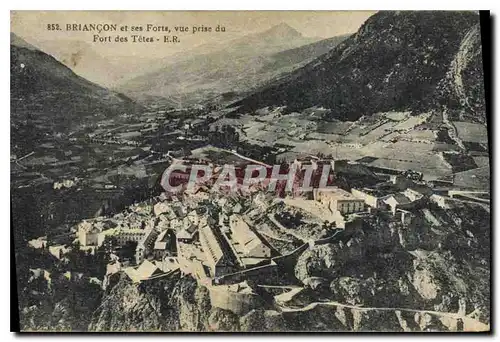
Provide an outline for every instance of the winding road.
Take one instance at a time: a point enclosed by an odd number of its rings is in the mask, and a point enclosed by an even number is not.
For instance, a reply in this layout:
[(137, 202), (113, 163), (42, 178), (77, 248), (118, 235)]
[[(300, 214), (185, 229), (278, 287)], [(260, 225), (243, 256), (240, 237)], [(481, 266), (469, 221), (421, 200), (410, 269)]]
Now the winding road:
[(464, 322), (463, 331), (490, 331), (490, 325), (481, 322), (471, 317), (469, 317), (475, 313), (475, 310), (468, 315), (457, 313), (443, 312), (428, 310), (421, 310), (408, 308), (388, 307), (365, 307), (341, 303), (334, 301), (330, 301), (328, 302), (313, 302), (301, 308), (296, 308), (280, 307), (283, 312), (293, 312), (308, 311), (320, 306), (334, 306), (364, 311), (382, 311), (419, 313), (454, 319), (460, 319)]

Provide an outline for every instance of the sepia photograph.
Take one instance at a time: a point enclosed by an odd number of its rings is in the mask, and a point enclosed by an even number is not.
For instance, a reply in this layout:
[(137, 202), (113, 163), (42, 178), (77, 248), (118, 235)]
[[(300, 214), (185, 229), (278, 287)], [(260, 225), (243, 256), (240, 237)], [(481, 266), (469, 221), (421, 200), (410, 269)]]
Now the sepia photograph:
[(20, 332), (182, 332), (284, 332), (352, 333), (491, 332), (491, 112), (490, 11), (60, 11), (11, 10), (10, 15), (10, 162), (11, 316)]

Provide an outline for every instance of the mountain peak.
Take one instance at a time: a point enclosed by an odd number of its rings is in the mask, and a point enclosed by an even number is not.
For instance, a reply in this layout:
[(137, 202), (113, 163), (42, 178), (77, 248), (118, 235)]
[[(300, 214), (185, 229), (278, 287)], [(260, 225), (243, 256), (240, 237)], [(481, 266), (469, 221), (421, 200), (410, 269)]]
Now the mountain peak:
[(298, 31), (286, 23), (284, 22), (283, 22), (279, 24), (272, 27), (263, 33), (264, 35), (269, 36), (281, 38), (293, 38), (302, 37), (302, 34)]

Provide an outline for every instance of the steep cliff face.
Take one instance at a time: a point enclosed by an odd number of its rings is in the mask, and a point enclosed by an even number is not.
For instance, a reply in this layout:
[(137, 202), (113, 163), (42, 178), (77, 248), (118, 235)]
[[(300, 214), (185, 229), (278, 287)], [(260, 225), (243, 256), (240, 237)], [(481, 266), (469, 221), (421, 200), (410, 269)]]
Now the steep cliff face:
[(89, 327), (89, 331), (230, 331), (239, 329), (238, 317), (232, 313), (218, 308), (212, 307), (208, 291), (205, 287), (199, 286), (193, 278), (178, 275), (139, 285), (130, 283), (128, 279), (123, 277), (109, 291), (104, 297), (101, 305), (95, 312)]
[[(330, 304), (338, 306), (336, 313), (319, 314), (319, 321), (311, 325), (303, 324), (318, 329), (324, 324), (328, 329), (341, 330), (388, 330), (395, 331), (404, 330), (408, 331), (435, 330), (441, 331), (461, 329), (460, 324), (477, 325), (484, 328), (489, 322), (489, 265), (472, 264), (456, 258), (448, 251), (434, 251), (416, 250), (411, 252), (385, 253), (366, 253), (365, 257), (354, 262), (349, 262), (337, 268), (311, 268), (318, 265), (306, 264), (307, 275), (317, 274), (327, 278), (330, 283), (329, 288), (315, 289), (314, 292), (331, 300)], [(343, 321), (339, 328), (335, 318), (339, 319), (340, 307), (343, 313)], [(299, 276), (305, 276), (300, 273), (305, 270), (295, 269)], [(310, 311), (322, 311), (316, 307), (311, 307)], [(312, 320), (313, 315), (302, 318)], [(302, 258), (309, 258), (305, 252)], [(298, 269), (303, 261), (299, 260)], [(322, 246), (321, 250), (328, 248)]]
[[(423, 329), (460, 329), (456, 314), (464, 319), (463, 324), (476, 324), (464, 318), (467, 314), (482, 323), (488, 323), (490, 315), (489, 306), (489, 270), (488, 227), (483, 227), (487, 218), (479, 219), (473, 223), (470, 219), (471, 215), (465, 210), (435, 212), (449, 223), (438, 228), (430, 224), (417, 214), (410, 225), (386, 220), (382, 216), (366, 221), (362, 231), (358, 231), (343, 240), (310, 248), (299, 257), (295, 269), (295, 276), (306, 285), (310, 287), (310, 278), (321, 279), (322, 286), (312, 286), (313, 292), (338, 303), (365, 308), (375, 308), (395, 312), (399, 309), (412, 309), (422, 315), (418, 321), (411, 320), (410, 324), (403, 316), (391, 316), (391, 320), (396, 319), (397, 323), (393, 328), (413, 331)], [(368, 327), (372, 323), (368, 314), (361, 312)], [(432, 311), (445, 313), (446, 319), (440, 316), (437, 320)], [(343, 326), (347, 329), (352, 328), (352, 324)]]
[[(327, 281), (318, 287), (307, 285), (300, 295), (289, 303), (277, 303), (267, 308), (259, 307), (241, 316), (213, 306), (208, 290), (189, 277), (179, 275), (139, 285), (130, 283), (126, 278), (122, 278), (105, 294), (101, 304), (94, 314), (88, 329), (92, 331), (304, 331), (448, 331), (468, 329), (487, 329), (489, 321), (488, 265), (472, 264), (456, 258), (448, 251), (431, 252), (423, 250), (406, 251), (402, 250), (384, 251), (374, 251), (361, 244), (363, 239), (357, 239), (357, 243), (346, 243), (344, 248), (330, 244), (316, 246), (302, 254), (297, 264), (296, 274), (299, 279), (309, 284), (307, 280), (320, 277)], [(359, 252), (360, 247), (366, 248), (363, 253)], [(320, 255), (316, 263), (312, 261)]]
[[(160, 320), (160, 309), (159, 305), (162, 298), (155, 298), (145, 291), (141, 291), (139, 287), (130, 285), (126, 279), (121, 279), (111, 290), (109, 294), (104, 297), (101, 305), (94, 314), (89, 327), (90, 331), (159, 331), (162, 327)], [(169, 282), (163, 284), (164, 288), (168, 288), (173, 289), (173, 285)]]
[(353, 35), (328, 53), (318, 58), (307, 65), (235, 104), (240, 112), (249, 112), (269, 105), (286, 105), (289, 111), (299, 110), (313, 106), (322, 106), (332, 110), (330, 116), (337, 119), (355, 120), (362, 116), (382, 111), (399, 110), (423, 111), (435, 107), (437, 86), (451, 68), (455, 74), (467, 75), (463, 82), (470, 84), (465, 87), (473, 97), (481, 96), (479, 90), (482, 85), (482, 74), (475, 66), (477, 52), (476, 31), (471, 29), (474, 25), (478, 26), (479, 16), (472, 12), (417, 11), (415, 12), (380, 12), (369, 18), (357, 33)]
[(86, 331), (93, 311), (97, 308), (100, 302), (102, 293), (101, 289), (98, 285), (90, 283), (86, 280), (69, 280), (63, 275), (57, 275), (53, 270), (48, 279), (42, 279), (30, 280), (23, 284), (25, 287), (20, 286), (19, 296), (20, 322), (21, 329), (24, 331)]
[(489, 266), (479, 263), (475, 265), (458, 259), (453, 256), (451, 252), (431, 252), (429, 253), (421, 251), (413, 262), (413, 266), (408, 274), (408, 278), (411, 283), (419, 295), (433, 310), (440, 311), (474, 313), (474, 316), (484, 321), (488, 321), (490, 316), (489, 303), (490, 294), (489, 285)]
[(333, 278), (342, 267), (348, 262), (354, 262), (363, 258), (364, 255), (363, 246), (360, 239), (351, 239), (345, 244), (341, 242), (337, 243), (332, 243), (316, 246), (305, 251), (298, 259), (295, 269), (295, 274), (298, 279), (303, 281), (308, 278), (312, 277)]
[(240, 318), (240, 323), (241, 331), (256, 332), (263, 331), (284, 332), (290, 330), (290, 328), (287, 322), (282, 313), (276, 311), (270, 310), (253, 310), (244, 316)]

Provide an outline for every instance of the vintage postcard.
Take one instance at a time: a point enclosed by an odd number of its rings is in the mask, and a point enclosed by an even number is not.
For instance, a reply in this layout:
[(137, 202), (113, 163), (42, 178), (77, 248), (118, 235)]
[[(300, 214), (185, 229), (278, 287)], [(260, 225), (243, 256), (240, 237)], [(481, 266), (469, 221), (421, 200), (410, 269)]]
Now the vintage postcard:
[(422, 332), (488, 332), (490, 328), (490, 164), (487, 103), (484, 77), (489, 13), (464, 11), (11, 11), (10, 61), (11, 199), (13, 252), (12, 263), (17, 279), (13, 300), (21, 332), (103, 332)]

